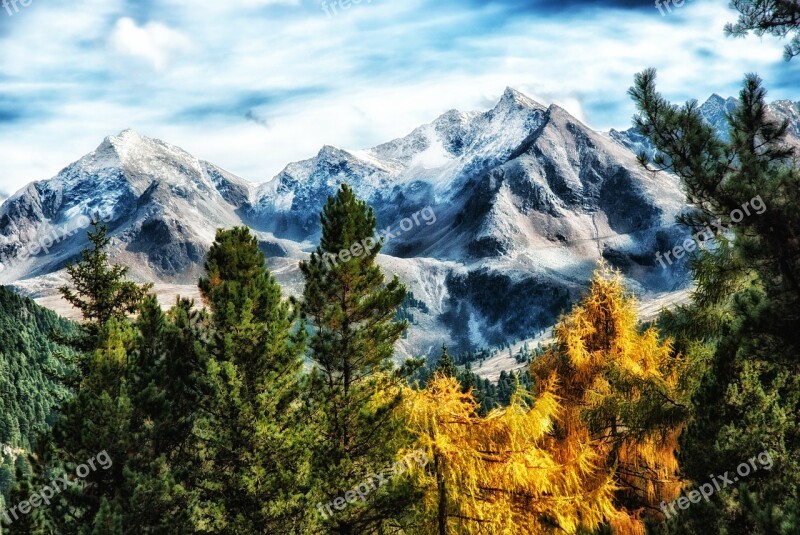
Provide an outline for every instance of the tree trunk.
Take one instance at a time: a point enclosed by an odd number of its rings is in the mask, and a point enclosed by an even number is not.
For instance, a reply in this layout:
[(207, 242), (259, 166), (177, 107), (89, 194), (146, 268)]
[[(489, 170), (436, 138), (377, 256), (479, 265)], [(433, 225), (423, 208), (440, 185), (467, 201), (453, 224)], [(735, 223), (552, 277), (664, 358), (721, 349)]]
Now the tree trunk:
[(444, 476), (444, 461), (438, 453), (434, 455), (434, 464), (437, 482), (438, 499), (437, 516), (437, 521), (438, 527), (437, 529), (438, 535), (447, 535), (448, 531), (447, 526), (447, 499), (446, 486)]

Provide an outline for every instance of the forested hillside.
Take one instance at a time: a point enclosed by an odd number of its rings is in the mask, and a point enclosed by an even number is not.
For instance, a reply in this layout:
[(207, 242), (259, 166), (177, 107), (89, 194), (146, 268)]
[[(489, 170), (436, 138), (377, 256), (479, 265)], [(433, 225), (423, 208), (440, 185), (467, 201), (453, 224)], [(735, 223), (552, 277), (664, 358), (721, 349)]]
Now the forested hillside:
[(29, 470), (26, 459), (18, 454), (23, 450), (29, 451), (36, 440), (37, 435), (49, 429), (53, 419), (53, 410), (64, 398), (66, 390), (50, 378), (46, 371), (57, 371), (62, 367), (55, 354), (66, 351), (53, 340), (51, 333), (70, 334), (74, 329), (73, 325), (52, 312), (37, 305), (31, 300), (17, 295), (4, 287), (0, 287), (0, 491), (0, 501), (7, 499), (8, 493), (16, 478), (16, 469)]
[(69, 334), (73, 329), (72, 324), (46, 309), (40, 307), (31, 300), (17, 295), (4, 287), (0, 287), (0, 443), (29, 450), (39, 433), (49, 428), (52, 409), (63, 397), (67, 391), (58, 385), (46, 374), (45, 370), (57, 370), (60, 365), (55, 355), (66, 350), (53, 340), (52, 333)]

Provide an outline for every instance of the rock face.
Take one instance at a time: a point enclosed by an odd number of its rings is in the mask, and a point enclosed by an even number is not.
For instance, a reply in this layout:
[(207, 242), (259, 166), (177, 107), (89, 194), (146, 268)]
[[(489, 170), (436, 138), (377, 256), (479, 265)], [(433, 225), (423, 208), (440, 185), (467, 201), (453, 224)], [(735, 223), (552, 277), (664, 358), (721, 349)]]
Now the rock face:
[[(485, 112), (450, 111), (405, 137), (365, 150), (346, 150), (325, 145), (312, 159), (290, 164), (273, 179), (256, 186), (169, 144), (128, 131), (108, 138), (92, 153), (72, 164), (50, 180), (32, 183), (0, 205), (0, 280), (32, 294), (42, 294), (63, 281), (63, 266), (76, 258), (86, 241), (84, 230), (89, 216), (100, 216), (109, 223), (113, 260), (129, 265), (135, 278), (173, 284), (195, 284), (216, 229), (246, 224), (256, 232), (279, 280), (294, 294), (302, 289), (297, 264), (316, 244), (320, 235), (319, 213), (326, 200), (344, 181), (375, 208), (380, 227), (393, 235), (378, 258), (387, 272), (399, 274), (414, 295), (407, 308), (415, 322), (405, 343), (408, 352), (427, 353), (445, 341), (460, 350), (490, 346), (530, 336), (552, 324), (558, 314), (579, 296), (599, 258), (619, 267), (639, 293), (680, 289), (689, 282), (682, 264), (663, 269), (655, 262), (655, 253), (671, 249), (687, 233), (673, 222), (676, 214), (686, 206), (676, 177), (643, 171), (635, 161), (636, 152), (653, 149), (634, 131), (600, 133), (592, 130), (557, 106), (546, 107), (509, 88), (494, 108)], [(708, 122), (721, 130), (736, 101), (714, 95), (700, 108)], [(790, 118), (793, 140), (800, 132), (797, 104), (777, 101), (771, 109), (777, 116)]]
[[(105, 139), (97, 149), (66, 168), (51, 180), (33, 183), (7, 200), (0, 209), (0, 250), (7, 266), (5, 276), (25, 277), (46, 274), (59, 270), (65, 262), (73, 258), (84, 244), (87, 218), (98, 214), (109, 223), (115, 260), (130, 265), (134, 276), (169, 281), (184, 281), (197, 275), (207, 247), (213, 239), (217, 227), (227, 227), (241, 222), (236, 210), (248, 205), (251, 186), (240, 179), (175, 147), (128, 130)], [(53, 242), (48, 252), (34, 252), (46, 238)], [(75, 225), (79, 217), (83, 224)], [(77, 226), (80, 231), (70, 234)]]

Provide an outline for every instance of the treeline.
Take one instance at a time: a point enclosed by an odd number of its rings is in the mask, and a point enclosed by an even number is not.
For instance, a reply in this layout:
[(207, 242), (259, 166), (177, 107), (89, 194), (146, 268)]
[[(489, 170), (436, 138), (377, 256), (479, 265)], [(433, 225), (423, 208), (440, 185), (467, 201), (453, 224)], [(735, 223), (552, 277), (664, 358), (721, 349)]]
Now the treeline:
[(461, 386), (463, 392), (471, 392), (478, 405), (477, 413), (483, 417), (493, 409), (508, 406), (511, 402), (512, 397), (517, 390), (530, 391), (532, 387), (531, 376), (528, 370), (513, 371), (509, 372), (502, 370), (495, 384), (487, 378), (482, 378), (473, 372), (470, 361), (466, 361), (463, 369), (457, 366), (462, 360), (449, 354), (447, 346), (443, 344), (441, 353), (433, 363), (422, 368), (411, 377), (411, 384), (424, 388), (435, 379), (437, 374), (443, 374), (457, 380)]

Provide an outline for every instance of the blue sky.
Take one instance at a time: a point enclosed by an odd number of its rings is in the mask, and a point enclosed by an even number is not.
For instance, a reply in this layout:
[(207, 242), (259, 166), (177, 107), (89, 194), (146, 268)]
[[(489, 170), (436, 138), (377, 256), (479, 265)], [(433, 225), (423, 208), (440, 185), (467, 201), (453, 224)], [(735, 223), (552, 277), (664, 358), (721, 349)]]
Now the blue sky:
[(323, 144), (360, 149), (399, 137), (449, 109), (481, 110), (490, 108), (509, 85), (545, 104), (558, 103), (595, 129), (628, 128), (634, 109), (626, 94), (635, 73), (650, 65), (659, 69), (661, 91), (672, 100), (704, 99), (712, 93), (735, 95), (745, 72), (759, 72), (774, 98), (799, 99), (800, 61), (784, 63), (781, 42), (771, 38), (726, 39), (722, 32), (723, 24), (737, 17), (724, 0), (690, 0), (663, 17), (652, 1), (432, 0), (365, 0), (327, 16), (319, 0), (25, 0), (27, 7), (0, 9), (0, 190), (11, 193), (31, 181), (49, 178), (68, 164), (94, 149), (104, 137), (131, 128), (174, 144), (252, 181), (264, 181), (280, 171), (286, 163), (313, 156)]

